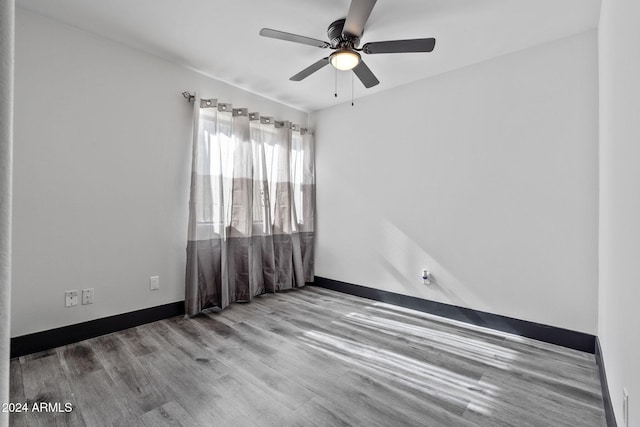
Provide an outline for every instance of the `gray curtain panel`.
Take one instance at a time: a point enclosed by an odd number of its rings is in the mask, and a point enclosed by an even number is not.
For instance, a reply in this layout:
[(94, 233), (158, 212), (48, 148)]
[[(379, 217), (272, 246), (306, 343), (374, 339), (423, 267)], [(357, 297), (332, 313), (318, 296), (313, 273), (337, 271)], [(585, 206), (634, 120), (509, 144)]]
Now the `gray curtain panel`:
[(190, 316), (210, 307), (224, 308), (234, 301), (250, 301), (252, 297), (263, 293), (303, 286), (307, 282), (313, 282), (314, 270), (315, 175), (313, 134), (287, 121), (280, 121), (212, 100), (200, 100), (197, 96), (194, 103), (193, 149), (187, 253), (185, 312)]

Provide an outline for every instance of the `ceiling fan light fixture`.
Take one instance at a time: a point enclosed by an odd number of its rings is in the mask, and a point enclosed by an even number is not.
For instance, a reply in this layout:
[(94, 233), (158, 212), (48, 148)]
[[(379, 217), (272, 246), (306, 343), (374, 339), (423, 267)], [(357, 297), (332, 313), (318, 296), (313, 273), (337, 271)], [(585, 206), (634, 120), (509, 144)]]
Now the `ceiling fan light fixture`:
[(361, 59), (360, 55), (356, 52), (348, 49), (339, 50), (330, 55), (330, 62), (332, 66), (339, 70), (344, 71), (352, 70), (354, 68), (360, 63)]

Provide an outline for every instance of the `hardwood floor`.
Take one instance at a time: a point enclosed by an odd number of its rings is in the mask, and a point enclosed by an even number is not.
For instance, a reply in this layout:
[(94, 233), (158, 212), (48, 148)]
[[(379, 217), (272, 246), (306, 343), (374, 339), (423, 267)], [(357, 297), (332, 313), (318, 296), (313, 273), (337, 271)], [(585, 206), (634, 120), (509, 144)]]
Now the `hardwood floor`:
[[(11, 360), (11, 402), (27, 402), (29, 412), (11, 414), (10, 426), (429, 426), (606, 426), (598, 374), (593, 355), (473, 326), (308, 285), (302, 289), (260, 297), (248, 304), (235, 304), (221, 312), (209, 312), (191, 319), (173, 318)], [(34, 401), (61, 405), (42, 412), (31, 412)], [(72, 404), (72, 412), (64, 412), (64, 403)]]

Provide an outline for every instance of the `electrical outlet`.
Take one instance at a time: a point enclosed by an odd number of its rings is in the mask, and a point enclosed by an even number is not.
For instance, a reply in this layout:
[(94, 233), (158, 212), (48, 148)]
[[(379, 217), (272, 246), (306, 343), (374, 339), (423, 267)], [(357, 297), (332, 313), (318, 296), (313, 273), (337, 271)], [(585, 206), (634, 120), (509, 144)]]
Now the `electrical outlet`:
[(159, 280), (159, 276), (153, 276), (151, 277), (150, 278), (150, 290), (158, 290), (160, 285)]
[(432, 280), (432, 276), (430, 271), (426, 269), (423, 269), (422, 272), (422, 278), (423, 284), (428, 285), (430, 285)]
[(89, 288), (87, 289), (83, 289), (82, 292), (82, 304), (84, 305), (89, 304), (93, 304), (94, 300), (94, 288)]
[(66, 291), (65, 294), (65, 307), (70, 307), (78, 305), (78, 290), (72, 290), (70, 291)]
[(625, 427), (629, 427), (629, 397), (628, 392), (626, 388), (623, 388), (623, 422)]

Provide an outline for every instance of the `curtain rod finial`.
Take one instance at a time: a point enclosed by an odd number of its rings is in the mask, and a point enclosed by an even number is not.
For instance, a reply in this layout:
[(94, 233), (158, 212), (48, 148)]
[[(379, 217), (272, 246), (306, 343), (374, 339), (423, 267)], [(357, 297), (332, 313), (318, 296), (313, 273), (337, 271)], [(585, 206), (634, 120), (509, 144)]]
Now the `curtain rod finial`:
[(189, 101), (187, 102), (191, 102), (195, 97), (195, 94), (191, 94), (187, 91), (183, 91), (185, 92), (182, 92), (183, 97)]

